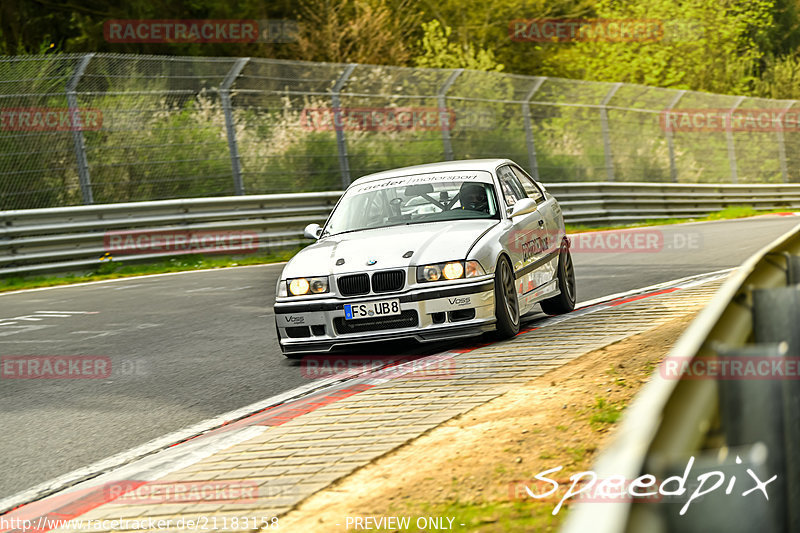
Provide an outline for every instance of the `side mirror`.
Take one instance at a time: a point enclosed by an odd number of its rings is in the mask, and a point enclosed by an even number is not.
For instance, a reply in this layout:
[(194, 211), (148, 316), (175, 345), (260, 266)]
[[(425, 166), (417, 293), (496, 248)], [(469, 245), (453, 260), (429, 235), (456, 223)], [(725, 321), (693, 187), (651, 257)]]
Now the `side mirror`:
[(317, 240), (321, 236), (322, 229), (320, 225), (315, 223), (313, 223), (306, 226), (304, 230), (304, 237)]
[(537, 208), (537, 204), (533, 199), (527, 198), (523, 198), (515, 203), (511, 210), (509, 214), (511, 218), (521, 215), (528, 214), (534, 212)]

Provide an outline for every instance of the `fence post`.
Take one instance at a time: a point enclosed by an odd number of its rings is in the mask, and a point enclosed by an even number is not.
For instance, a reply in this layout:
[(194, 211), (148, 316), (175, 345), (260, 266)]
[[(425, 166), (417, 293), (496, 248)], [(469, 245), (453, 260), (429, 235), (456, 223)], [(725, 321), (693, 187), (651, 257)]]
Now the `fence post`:
[(236, 195), (244, 195), (244, 190), (239, 153), (236, 138), (235, 126), (232, 111), (230, 96), (230, 89), (248, 62), (250, 58), (239, 58), (235, 62), (221, 84), (219, 91), (224, 113), (227, 136), (231, 161), (234, 184), (234, 191)]
[(669, 124), (669, 119), (670, 113), (682, 97), (687, 91), (681, 89), (669, 105), (666, 110), (664, 118), (664, 126), (665, 134), (667, 139), (669, 156), (670, 172), (672, 182), (678, 182), (676, 161), (674, 147), (673, 132)]
[(735, 184), (738, 183), (738, 173), (732, 126), (733, 118), (733, 113), (745, 98), (744, 96), (739, 96), (733, 106), (729, 111), (729, 120), (726, 129), (726, 138), (728, 155), (731, 174), (731, 182)]
[(783, 110), (781, 117), (781, 124), (777, 129), (779, 161), (783, 184), (788, 182), (788, 171), (785, 148), (785, 142), (783, 132), (783, 118), (796, 101), (791, 101)]
[(601, 124), (604, 143), (604, 151), (606, 171), (608, 181), (615, 181), (613, 162), (613, 156), (610, 141), (610, 134), (608, 122), (608, 117), (607, 106), (609, 102), (614, 95), (623, 84), (620, 81), (619, 83), (615, 83), (603, 99), (601, 103)]
[[(446, 107), (446, 93), (450, 88), (464, 69), (460, 68), (452, 72), (439, 91), (437, 96), (438, 100), (439, 116), (440, 118), (444, 157), (447, 161), (452, 161), (454, 158), (450, 135), (450, 130), (452, 126), (449, 119), (450, 117)], [(448, 120), (441, 120), (446, 116)]]
[(546, 80), (546, 77), (536, 77), (534, 84), (523, 102), (522, 107), (526, 137), (526, 141), (529, 158), (529, 164), (532, 176), (536, 181), (540, 181), (537, 157), (532, 129), (530, 107), (530, 100)]
[(76, 157), (83, 204), (88, 205), (94, 203), (93, 194), (88, 164), (88, 160), (86, 154), (85, 141), (82, 129), (74, 127), (77, 123), (76, 118), (79, 111), (76, 89), (79, 82), (95, 53), (90, 53), (83, 56), (78, 65), (73, 75), (66, 85), (66, 95), (69, 112), (73, 126), (71, 127), (74, 147)]
[(347, 188), (351, 181), (348, 152), (347, 151), (346, 140), (342, 126), (340, 93), (343, 87), (358, 64), (352, 63), (347, 65), (343, 73), (335, 83), (332, 89), (332, 103), (334, 119), (334, 127), (336, 134), (338, 154), (340, 166), (341, 177), (343, 189)]

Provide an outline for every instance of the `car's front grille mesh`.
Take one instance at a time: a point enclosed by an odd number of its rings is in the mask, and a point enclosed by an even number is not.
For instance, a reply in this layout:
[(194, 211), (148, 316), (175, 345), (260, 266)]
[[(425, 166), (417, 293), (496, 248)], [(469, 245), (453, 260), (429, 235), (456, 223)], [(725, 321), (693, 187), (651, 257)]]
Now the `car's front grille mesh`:
[(402, 270), (394, 270), (390, 271), (376, 272), (372, 277), (372, 290), (376, 293), (391, 292), (401, 290), (405, 283), (405, 272)]
[(371, 289), (373, 293), (384, 293), (400, 291), (405, 285), (405, 270), (392, 270), (373, 273), (371, 280), (367, 273), (347, 275), (338, 278), (337, 283), (339, 293), (343, 296), (355, 296), (369, 294)]
[(337, 284), (340, 294), (344, 296), (351, 296), (368, 294), (370, 292), (369, 283), (369, 276), (364, 272), (363, 274), (358, 274), (343, 276), (337, 279)]
[(342, 317), (334, 318), (334, 324), (337, 334), (356, 333), (401, 328), (416, 327), (419, 321), (417, 312), (414, 310), (405, 310), (399, 315), (385, 317), (361, 319), (357, 320), (347, 320)]

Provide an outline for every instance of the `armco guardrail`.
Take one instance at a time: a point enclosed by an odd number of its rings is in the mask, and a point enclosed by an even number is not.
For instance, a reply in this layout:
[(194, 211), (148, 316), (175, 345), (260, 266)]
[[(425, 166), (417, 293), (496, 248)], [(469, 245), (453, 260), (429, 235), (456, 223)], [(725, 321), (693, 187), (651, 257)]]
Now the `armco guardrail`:
[[(325, 220), (341, 193), (334, 192), (189, 199), (0, 212), (0, 275), (22, 275), (40, 272), (77, 271), (98, 266), (107, 251), (103, 241), (106, 232), (124, 230), (172, 231), (189, 230), (200, 232), (213, 231), (238, 231), (258, 234), (258, 249), (265, 250), (296, 245), (305, 242), (302, 238), (303, 228), (310, 223)], [(143, 261), (164, 257), (164, 253), (113, 257), (114, 261)]]
[[(655, 477), (661, 496), (655, 505), (652, 499), (622, 498), (602, 504), (577, 505), (572, 511), (561, 533), (595, 532), (608, 533), (649, 531), (690, 533), (714, 531), (771, 533), (800, 531), (800, 420), (800, 279), (800, 225), (750, 258), (730, 277), (680, 339), (630, 407), (611, 446), (601, 454), (593, 469), (599, 480), (620, 476), (629, 482), (647, 473)], [(686, 493), (679, 495), (665, 494), (679, 489), (678, 480), (685, 477)], [(672, 484), (663, 489), (659, 484), (676, 475)], [(639, 493), (656, 490), (652, 483), (650, 488), (637, 488)]]
[[(258, 249), (265, 250), (296, 245), (306, 241), (302, 238), (302, 230), (308, 223), (324, 221), (341, 193), (336, 192), (240, 196), (113, 204), (0, 212), (0, 275), (23, 275), (40, 272), (78, 271), (97, 266), (108, 250), (104, 247), (104, 236), (108, 231), (131, 230), (168, 231), (244, 231), (258, 234)], [(735, 205), (751, 205), (759, 209), (792, 208), (800, 209), (800, 185), (699, 185), (632, 183), (556, 183), (547, 185), (548, 190), (560, 200), (567, 223), (576, 224), (626, 223), (648, 219), (699, 216)], [(128, 256), (112, 256), (115, 261), (151, 260), (164, 254), (136, 254)]]

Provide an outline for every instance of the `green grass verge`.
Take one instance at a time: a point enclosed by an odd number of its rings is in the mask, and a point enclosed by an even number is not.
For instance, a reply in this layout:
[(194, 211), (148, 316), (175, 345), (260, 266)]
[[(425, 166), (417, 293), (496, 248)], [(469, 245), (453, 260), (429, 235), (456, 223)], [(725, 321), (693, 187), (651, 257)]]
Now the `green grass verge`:
[[(153, 274), (219, 268), (234, 266), (265, 264), (287, 261), (303, 247), (301, 246), (277, 252), (236, 257), (228, 256), (217, 256), (189, 255), (170, 258), (154, 263), (144, 264), (125, 264), (113, 261), (105, 262), (83, 274), (38, 276), (32, 277), (12, 277), (0, 279), (0, 292), (70, 284), (83, 282)], [(622, 229), (700, 221), (733, 219), (786, 211), (786, 209), (778, 209), (770, 211), (757, 211), (749, 206), (734, 206), (704, 217), (688, 218), (654, 219), (632, 224), (601, 226), (567, 225), (567, 233)]]
[(644, 221), (630, 224), (601, 226), (592, 226), (567, 224), (567, 232), (572, 233), (609, 230), (634, 228), (641, 227), (677, 224), (691, 222), (735, 219), (789, 211), (793, 211), (793, 208), (784, 208), (762, 211), (755, 210), (752, 206), (732, 206), (717, 212), (712, 213), (704, 217), (684, 218), (648, 219)]
[(53, 286), (152, 274), (221, 268), (237, 266), (276, 263), (288, 260), (303, 247), (292, 247), (294, 248), (269, 253), (244, 256), (222, 256), (186, 255), (168, 258), (154, 263), (142, 264), (127, 264), (116, 261), (109, 261), (101, 263), (96, 267), (83, 274), (77, 274), (61, 276), (11, 277), (0, 280), (0, 292)]

